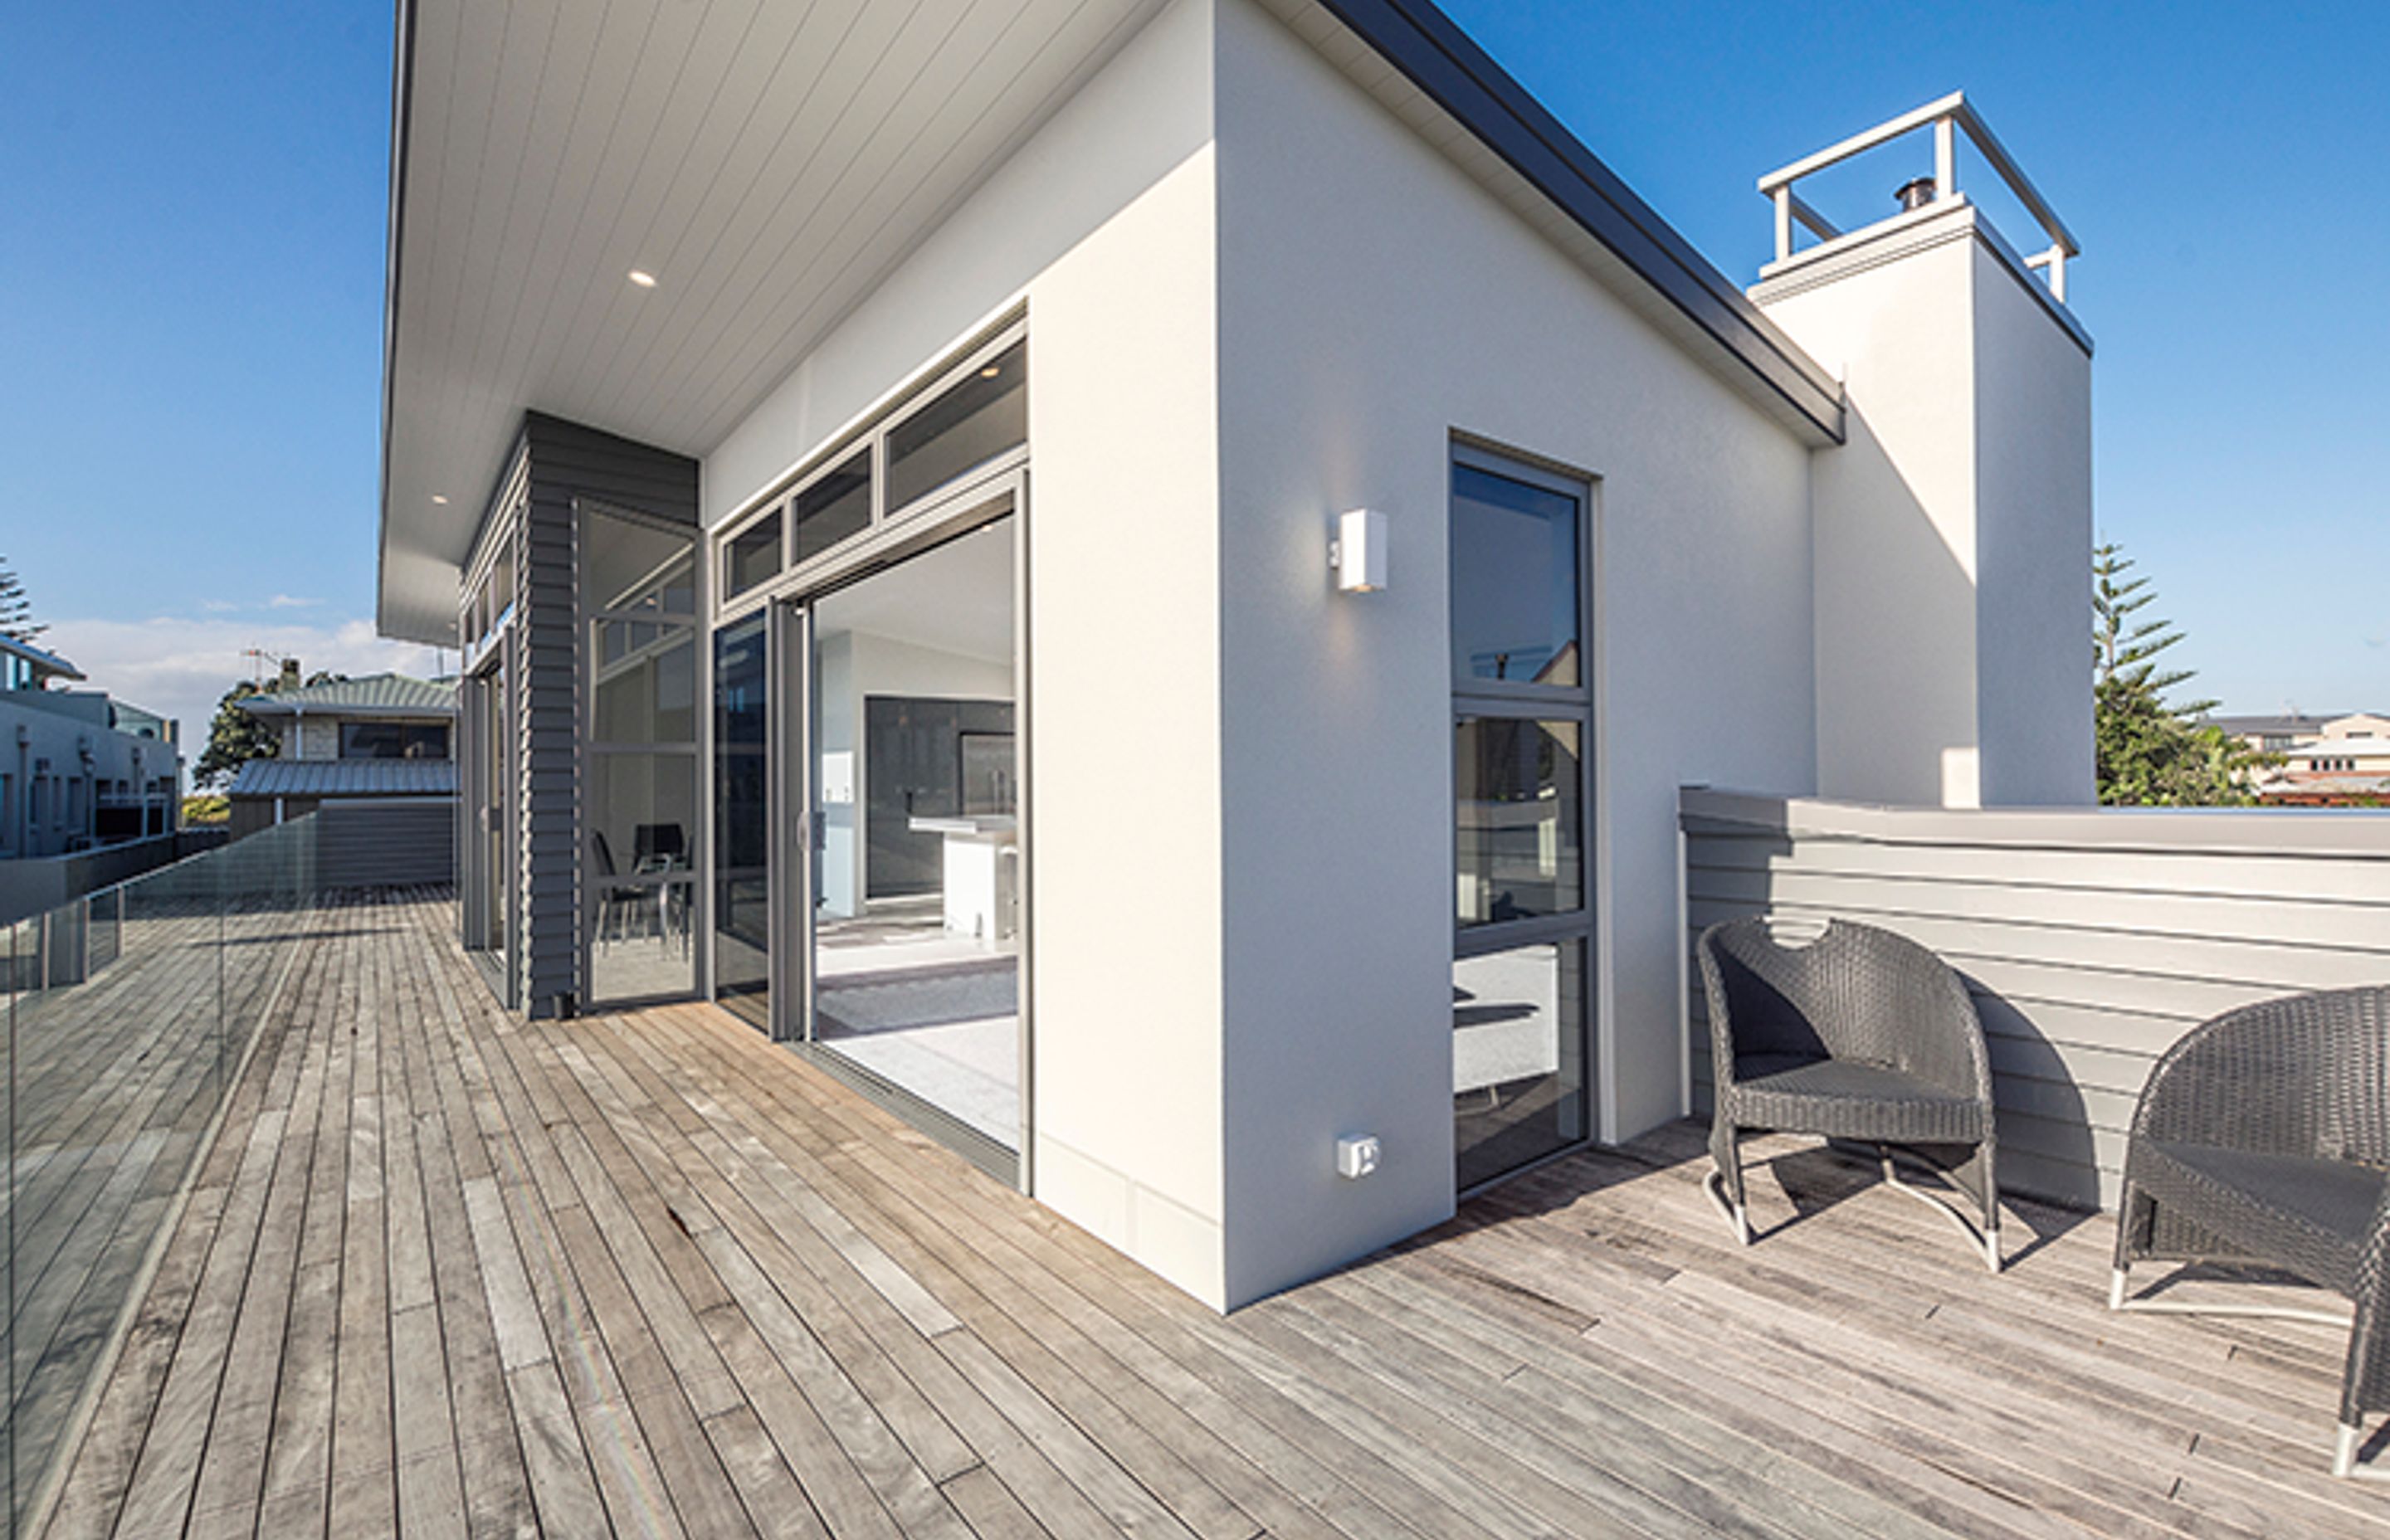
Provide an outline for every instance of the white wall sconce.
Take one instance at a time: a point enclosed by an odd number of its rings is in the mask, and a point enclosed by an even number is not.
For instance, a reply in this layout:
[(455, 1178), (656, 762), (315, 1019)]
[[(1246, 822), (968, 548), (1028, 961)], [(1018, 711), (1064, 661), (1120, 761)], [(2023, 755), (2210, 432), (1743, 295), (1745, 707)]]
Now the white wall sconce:
[(1330, 545), (1330, 560), (1340, 591), (1354, 593), (1373, 593), (1387, 587), (1387, 520), (1384, 512), (1369, 509), (1355, 509), (1339, 515), (1336, 537)]

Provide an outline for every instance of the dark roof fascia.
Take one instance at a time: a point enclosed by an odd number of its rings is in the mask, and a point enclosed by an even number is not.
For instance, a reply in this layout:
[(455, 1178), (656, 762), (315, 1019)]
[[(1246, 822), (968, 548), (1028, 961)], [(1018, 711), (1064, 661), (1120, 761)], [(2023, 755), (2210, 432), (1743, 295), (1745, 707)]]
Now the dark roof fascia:
[(1841, 386), (1446, 15), (1428, 0), (1315, 0), (1319, 5), (1646, 281), (1704, 333), (1753, 371), (1801, 417), (1837, 443), (1845, 438)]
[(396, 350), (401, 293), (401, 263), (409, 114), (413, 80), (416, 0), (394, 0), (394, 34), (391, 115), (392, 135), (389, 203), (386, 224), (384, 330), (382, 357), (380, 417), (379, 522), (377, 571), (377, 630), (386, 634), (388, 596), (386, 576), (390, 545), (392, 447), (394, 418)]

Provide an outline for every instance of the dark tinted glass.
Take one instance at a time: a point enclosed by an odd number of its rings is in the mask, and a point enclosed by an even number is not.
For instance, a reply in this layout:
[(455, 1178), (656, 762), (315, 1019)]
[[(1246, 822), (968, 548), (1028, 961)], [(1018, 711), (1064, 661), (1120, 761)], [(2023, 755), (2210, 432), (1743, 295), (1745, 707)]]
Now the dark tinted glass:
[(733, 537), (727, 545), (725, 579), (728, 594), (735, 596), (776, 575), (781, 568), (781, 515), (777, 509)]
[(1568, 941), (1536, 944), (1456, 960), (1454, 967), (1454, 1069), (1457, 1185), (1464, 1190), (1576, 1142), (1585, 1136), (1585, 943)]
[(871, 520), (870, 456), (867, 448), (805, 488), (795, 499), (796, 559), (801, 562), (869, 528)]
[(1559, 914), (1582, 909), (1580, 723), (1492, 717), (1473, 717), (1458, 723), (1455, 770), (1458, 922), (1462, 927)]
[(897, 509), (1027, 439), (1025, 343), (1016, 343), (940, 395), (888, 433), (888, 508)]
[(345, 759), (447, 759), (449, 730), (445, 725), (366, 722), (342, 723), (341, 730), (341, 756)]
[(758, 1026), (768, 1026), (769, 914), (766, 870), (768, 832), (767, 750), (768, 709), (767, 624), (760, 613), (718, 633), (715, 638), (716, 939), (714, 978), (719, 1000)]
[(1572, 687), (1580, 683), (1578, 552), (1579, 498), (1457, 463), (1453, 468), (1451, 512), (1451, 613), (1455, 677)]

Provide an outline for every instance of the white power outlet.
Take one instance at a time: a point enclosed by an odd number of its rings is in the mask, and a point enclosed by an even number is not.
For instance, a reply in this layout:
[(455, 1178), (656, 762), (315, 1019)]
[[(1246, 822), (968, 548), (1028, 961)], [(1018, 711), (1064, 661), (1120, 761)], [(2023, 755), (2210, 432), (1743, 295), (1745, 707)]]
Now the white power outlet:
[(1339, 1137), (1336, 1144), (1336, 1168), (1340, 1175), (1348, 1179), (1360, 1179), (1378, 1170), (1381, 1159), (1380, 1140), (1374, 1136), (1346, 1136)]

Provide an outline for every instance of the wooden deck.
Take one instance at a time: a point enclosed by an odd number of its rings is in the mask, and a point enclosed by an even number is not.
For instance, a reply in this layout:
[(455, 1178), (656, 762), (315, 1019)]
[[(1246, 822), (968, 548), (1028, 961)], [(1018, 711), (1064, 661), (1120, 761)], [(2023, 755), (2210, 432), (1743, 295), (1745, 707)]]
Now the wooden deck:
[(289, 982), (98, 1405), (48, 1533), (55, 1536), (666, 1535), (1410, 1537), (1651, 1535), (2378, 1536), (2390, 1527), (2390, 1492), (2325, 1478), (2339, 1345), (2322, 1329), (2108, 1315), (2105, 1224), (2025, 1208), (1996, 1279), (1938, 1220), (1828, 1154), (1790, 1146), (1754, 1200), (1771, 1235), (1738, 1252), (1702, 1198), (1690, 1130), (1564, 1161), (1476, 1202), (1435, 1235), (1223, 1320), (938, 1149), (709, 1007), (531, 1026), (503, 1017), (449, 940), (451, 909), (425, 901), (326, 938)]

